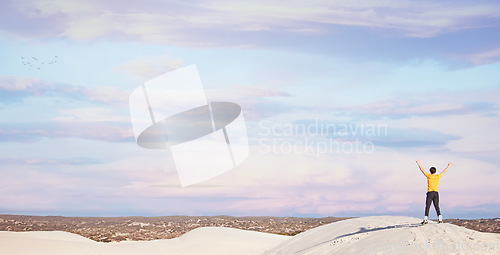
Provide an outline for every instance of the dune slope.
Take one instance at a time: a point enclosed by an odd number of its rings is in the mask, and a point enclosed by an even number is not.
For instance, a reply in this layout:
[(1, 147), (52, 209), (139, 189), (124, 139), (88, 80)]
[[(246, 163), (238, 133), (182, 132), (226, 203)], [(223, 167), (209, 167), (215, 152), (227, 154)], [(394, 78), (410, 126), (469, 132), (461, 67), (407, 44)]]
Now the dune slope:
[(394, 216), (374, 216), (345, 220), (318, 227), (292, 237), (229, 228), (211, 227), (197, 228), (178, 238), (164, 240), (146, 241), (131, 241), (115, 243), (99, 243), (77, 235), (65, 232), (0, 232), (0, 248), (1, 254), (30, 254), (49, 255), (68, 254), (81, 255), (104, 254), (108, 255), (157, 254), (182, 255), (202, 254), (207, 255), (215, 254), (219, 255), (250, 254), (255, 255), (312, 254), (316, 255), (327, 254), (500, 254), (500, 234), (484, 233), (449, 224), (439, 224), (432, 222), (424, 226), (420, 226), (420, 219), (408, 217)]
[(425, 226), (420, 226), (421, 219), (397, 216), (373, 216), (346, 220), (333, 223), (315, 228), (297, 235), (270, 249), (262, 254), (268, 255), (289, 254), (403, 254), (481, 254), (487, 253), (496, 254), (500, 253), (500, 234), (484, 233), (445, 223), (439, 224), (432, 222)]
[(227, 228), (208, 227), (195, 229), (178, 238), (162, 240), (148, 241), (133, 241), (114, 243), (99, 243), (91, 240), (71, 233), (56, 231), (24, 232), (0, 232), (0, 254), (19, 255), (65, 255), (69, 254), (76, 255), (91, 255), (95, 254), (116, 255), (132, 255), (144, 254), (153, 255), (157, 254), (182, 255), (194, 255), (204, 254), (209, 255), (260, 254), (266, 249), (282, 242), (290, 237), (265, 233)]

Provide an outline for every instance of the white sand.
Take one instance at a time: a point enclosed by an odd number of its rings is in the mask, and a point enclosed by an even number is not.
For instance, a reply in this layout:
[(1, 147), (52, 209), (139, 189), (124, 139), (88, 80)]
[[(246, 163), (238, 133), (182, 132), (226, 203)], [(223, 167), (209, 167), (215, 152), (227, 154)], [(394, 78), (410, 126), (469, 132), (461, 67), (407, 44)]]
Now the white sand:
[(379, 216), (372, 216), (341, 221), (318, 227), (295, 236), (264, 253), (265, 255), (278, 254), (312, 254), (316, 255), (327, 254), (500, 254), (500, 234), (484, 233), (445, 223), (441, 225), (431, 221), (428, 225), (420, 226), (421, 219), (409, 217)]
[(500, 254), (500, 234), (483, 233), (450, 224), (438, 224), (433, 222), (424, 226), (419, 226), (420, 219), (408, 217), (374, 216), (347, 220), (333, 223), (313, 229), (292, 237), (226, 228), (199, 228), (189, 232), (178, 238), (165, 240), (111, 243), (99, 243), (74, 234), (56, 231), (50, 232), (0, 232), (0, 254), (37, 254), (42, 255), (77, 254), (118, 254), (122, 255), (143, 254), (164, 254), (181, 255), (201, 254), (206, 255), (213, 254), (222, 255), (251, 254), (255, 255), (262, 254), (270, 255), (275, 254), (435, 254)]
[(159, 254), (180, 255), (198, 255), (202, 254), (211, 255), (225, 255), (246, 254), (251, 255), (260, 254), (265, 250), (278, 244), (291, 237), (236, 229), (207, 227), (193, 230), (178, 238), (172, 239), (149, 241), (130, 241), (115, 243), (99, 243), (72, 233), (56, 231), (24, 232), (12, 232), (0, 231), (0, 254), (11, 255), (98, 255), (140, 255), (144, 254), (151, 255)]

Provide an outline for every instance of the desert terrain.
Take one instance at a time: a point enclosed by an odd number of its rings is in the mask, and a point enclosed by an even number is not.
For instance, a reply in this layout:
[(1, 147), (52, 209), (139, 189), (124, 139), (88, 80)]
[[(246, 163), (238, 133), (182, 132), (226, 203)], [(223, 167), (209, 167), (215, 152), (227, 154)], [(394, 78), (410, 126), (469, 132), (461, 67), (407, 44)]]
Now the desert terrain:
[[(94, 232), (93, 237), (101, 241), (97, 242), (76, 234), (62, 231), (41, 231), (34, 228), (62, 226), (84, 229), (80, 224), (89, 224), (87, 218), (65, 218), (54, 217), (50, 218), (61, 225), (53, 225), (45, 217), (42, 225), (31, 224), (40, 218), (32, 216), (22, 216), (23, 221), (12, 219), (20, 216), (11, 216), (3, 215), (1, 221), (4, 227), (13, 224), (17, 228), (24, 228), (20, 231), (0, 231), (0, 245), (2, 254), (11, 254), (26, 255), (30, 254), (49, 255), (69, 254), (80, 255), (102, 254), (113, 255), (159, 254), (182, 255), (209, 254), (220, 255), (249, 254), (256, 255), (276, 255), (299, 254), (307, 255), (336, 254), (500, 254), (500, 234), (480, 232), (450, 223), (439, 224), (431, 220), (428, 225), (420, 225), (421, 219), (402, 216), (376, 216), (344, 219), (332, 218), (331, 224), (320, 220), (310, 222), (304, 218), (286, 218), (252, 217), (237, 218), (225, 216), (203, 217), (159, 217), (147, 218), (143, 217), (107, 218), (102, 219), (92, 218), (93, 225), (87, 225), (87, 232), (92, 233), (92, 229), (99, 229), (108, 239), (100, 239)], [(135, 233), (151, 233), (143, 236), (138, 235), (137, 238), (153, 238), (152, 232), (141, 231), (141, 229), (155, 226), (167, 229), (170, 222), (170, 227), (179, 226), (179, 232), (188, 231), (180, 236), (168, 239), (145, 241), (133, 241), (128, 237), (119, 242), (111, 241), (113, 236), (127, 236), (135, 227)], [(497, 219), (469, 221), (466, 225), (496, 224)], [(294, 233), (300, 228), (292, 228), (297, 224), (303, 228), (317, 224), (321, 225), (290, 236), (285, 233)], [(285, 232), (278, 234), (256, 232), (260, 228), (265, 231)], [(204, 224), (224, 224), (232, 226), (202, 226)], [(254, 230), (241, 230), (233, 226), (254, 228)], [(111, 232), (103, 229), (114, 229)]]
[[(319, 226), (347, 219), (346, 217), (303, 218), (291, 217), (242, 217), (220, 216), (173, 216), (151, 217), (73, 217), (51, 216), (5, 215), (0, 215), (0, 231), (14, 231), (18, 232), (31, 231), (62, 231), (77, 234), (95, 241), (102, 242), (133, 241), (145, 241), (161, 239), (168, 239), (178, 237), (196, 228), (203, 227), (224, 227), (291, 236)], [(455, 225), (482, 232), (495, 233), (500, 233), (500, 218), (493, 219), (448, 219), (444, 221)]]
[(14, 231), (18, 232), (31, 231), (63, 231), (77, 234), (95, 241), (102, 242), (131, 241), (146, 241), (160, 239), (168, 239), (178, 237), (196, 228), (203, 227), (223, 227), (292, 236), (307, 230), (326, 224), (346, 219), (341, 217), (309, 218), (283, 217), (242, 217), (220, 216), (174, 216), (152, 217), (78, 217), (44, 216), (6, 215), (0, 215), (0, 231)]

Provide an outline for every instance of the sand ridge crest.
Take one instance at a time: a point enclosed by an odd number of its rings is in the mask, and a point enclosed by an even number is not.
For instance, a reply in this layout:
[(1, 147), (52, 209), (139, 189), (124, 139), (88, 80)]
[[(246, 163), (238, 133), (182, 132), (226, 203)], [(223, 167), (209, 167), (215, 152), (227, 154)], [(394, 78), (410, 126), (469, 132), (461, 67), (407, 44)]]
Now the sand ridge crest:
[(484, 233), (449, 224), (438, 224), (432, 221), (427, 225), (420, 225), (421, 219), (401, 216), (373, 216), (352, 219), (336, 222), (307, 231), (295, 236), (272, 248), (265, 251), (262, 255), (301, 254), (312, 254), (316, 255), (325, 254), (489, 254), (500, 254), (500, 234)]

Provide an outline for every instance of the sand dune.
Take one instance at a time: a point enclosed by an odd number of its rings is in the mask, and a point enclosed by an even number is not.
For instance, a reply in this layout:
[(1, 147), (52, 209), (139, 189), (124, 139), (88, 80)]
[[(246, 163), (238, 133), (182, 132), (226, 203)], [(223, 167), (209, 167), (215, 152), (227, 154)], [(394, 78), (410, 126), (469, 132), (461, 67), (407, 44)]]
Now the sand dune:
[(132, 241), (116, 243), (99, 243), (74, 234), (56, 231), (50, 232), (0, 232), (0, 249), (2, 254), (38, 254), (43, 255), (74, 254), (118, 254), (122, 255), (143, 254), (177, 254), (181, 255), (202, 254), (232, 255), (237, 254), (263, 254), (267, 255), (290, 254), (444, 254), (482, 254), (487, 253), (500, 254), (500, 234), (484, 233), (449, 224), (439, 224), (432, 222), (428, 225), (419, 226), (420, 219), (408, 217), (376, 216), (345, 220), (318, 227), (292, 237), (227, 228), (209, 227), (195, 229), (178, 238), (165, 240), (147, 241)]
[(266, 251), (264, 255), (293, 254), (312, 254), (316, 255), (325, 254), (476, 254), (483, 254), (487, 253), (500, 254), (500, 234), (484, 233), (471, 230), (451, 224), (431, 222), (427, 225), (420, 226), (421, 219), (409, 217), (374, 216), (346, 220), (333, 223), (315, 228), (297, 235)]
[(17, 255), (69, 255), (98, 255), (132, 255), (144, 254), (153, 255), (157, 254), (182, 255), (198, 255), (202, 254), (211, 255), (223, 255), (246, 254), (251, 255), (260, 254), (266, 249), (282, 242), (290, 237), (265, 233), (227, 228), (206, 227), (193, 230), (178, 238), (162, 240), (148, 241), (133, 241), (114, 243), (100, 243), (71, 233), (56, 231), (24, 232), (8, 232), (4, 231), (0, 232), (0, 254)]

